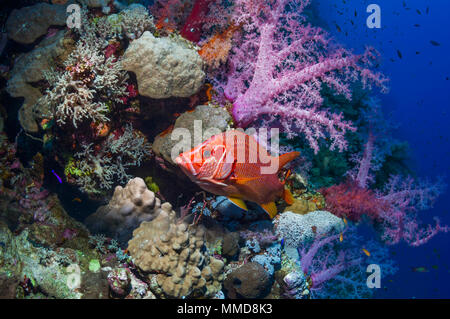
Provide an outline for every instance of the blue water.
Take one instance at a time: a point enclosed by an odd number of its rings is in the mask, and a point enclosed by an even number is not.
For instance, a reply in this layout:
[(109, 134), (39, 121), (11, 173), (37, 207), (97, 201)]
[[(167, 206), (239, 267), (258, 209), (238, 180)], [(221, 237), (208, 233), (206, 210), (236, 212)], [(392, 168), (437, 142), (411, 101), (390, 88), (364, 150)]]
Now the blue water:
[[(450, 122), (449, 118), (450, 96), (450, 55), (450, 0), (408, 0), (404, 1), (380, 0), (317, 0), (316, 6), (321, 19), (329, 31), (338, 41), (360, 53), (366, 45), (374, 46), (382, 55), (381, 69), (391, 80), (389, 93), (381, 97), (384, 111), (398, 127), (394, 133), (395, 137), (408, 141), (411, 147), (411, 166), (417, 173), (418, 177), (434, 179), (438, 176), (448, 176), (445, 180), (448, 185), (450, 168), (449, 153)], [(426, 244), (417, 248), (411, 248), (404, 245), (398, 245), (392, 248), (399, 267), (397, 274), (382, 283), (383, 288), (378, 292), (378, 297), (387, 298), (450, 298), (450, 252), (448, 248), (450, 241), (449, 234), (439, 234)], [(432, 210), (419, 214), (423, 220), (431, 222), (433, 216), (439, 216), (443, 224), (450, 224), (450, 189), (446, 189)], [(381, 9), (381, 29), (369, 29), (366, 25), (366, 20), (369, 15), (365, 10), (370, 3), (377, 3)], [(428, 272), (413, 272), (414, 267), (425, 267)], [(430, 40), (440, 43), (440, 46), (431, 45)], [(401, 52), (402, 58), (398, 55), (397, 50)]]

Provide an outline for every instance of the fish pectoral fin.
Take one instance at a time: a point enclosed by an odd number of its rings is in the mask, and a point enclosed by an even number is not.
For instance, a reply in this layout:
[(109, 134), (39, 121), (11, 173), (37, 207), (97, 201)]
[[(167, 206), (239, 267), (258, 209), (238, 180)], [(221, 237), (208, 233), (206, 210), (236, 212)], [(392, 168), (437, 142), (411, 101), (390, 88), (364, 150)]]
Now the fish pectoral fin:
[(284, 189), (283, 194), (283, 198), (285, 202), (289, 205), (293, 205), (294, 203), (294, 198), (292, 194), (289, 189), (285, 188)]
[(245, 178), (237, 177), (233, 177), (232, 180), (234, 180), (236, 184), (244, 185), (251, 181), (255, 180), (261, 177), (258, 176), (256, 177), (251, 177)]
[(248, 211), (247, 205), (245, 203), (242, 199), (234, 197), (228, 197), (228, 201), (229, 200), (234, 204), (240, 208), (246, 211)]
[(268, 202), (270, 203), (260, 204), (260, 205), (264, 210), (264, 211), (268, 213), (271, 219), (273, 219), (277, 214), (278, 213), (277, 208), (274, 202)]

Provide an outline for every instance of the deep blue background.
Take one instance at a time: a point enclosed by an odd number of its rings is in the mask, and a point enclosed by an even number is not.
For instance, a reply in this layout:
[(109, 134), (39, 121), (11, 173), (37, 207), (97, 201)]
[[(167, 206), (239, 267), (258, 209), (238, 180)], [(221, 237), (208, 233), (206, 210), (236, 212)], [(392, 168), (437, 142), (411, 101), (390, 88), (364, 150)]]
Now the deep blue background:
[[(450, 184), (448, 171), (450, 167), (449, 152), (450, 123), (449, 119), (450, 97), (450, 13), (450, 0), (312, 0), (318, 9), (318, 13), (332, 35), (340, 42), (359, 53), (363, 51), (366, 45), (374, 46), (382, 55), (381, 69), (391, 80), (389, 93), (381, 97), (385, 113), (390, 115), (393, 122), (400, 126), (394, 133), (395, 137), (409, 141), (411, 148), (411, 165), (420, 177), (436, 178), (438, 176), (446, 176), (445, 181)], [(398, 273), (382, 283), (383, 287), (376, 295), (387, 298), (450, 298), (450, 252), (448, 246), (450, 242), (450, 233), (438, 235), (428, 243), (418, 248), (412, 248), (401, 245), (391, 247), (399, 267)], [(432, 210), (421, 213), (422, 220), (432, 222), (432, 216), (439, 216), (443, 224), (450, 224), (450, 189), (446, 189)], [(378, 4), (381, 8), (381, 29), (368, 29), (365, 21), (369, 15), (366, 11), (367, 6), (372, 3)], [(411, 269), (424, 266), (428, 272), (416, 272)], [(429, 40), (440, 42), (440, 46), (433, 46)], [(397, 49), (401, 52), (402, 58), (398, 57)], [(339, 33), (336, 23), (341, 30)]]

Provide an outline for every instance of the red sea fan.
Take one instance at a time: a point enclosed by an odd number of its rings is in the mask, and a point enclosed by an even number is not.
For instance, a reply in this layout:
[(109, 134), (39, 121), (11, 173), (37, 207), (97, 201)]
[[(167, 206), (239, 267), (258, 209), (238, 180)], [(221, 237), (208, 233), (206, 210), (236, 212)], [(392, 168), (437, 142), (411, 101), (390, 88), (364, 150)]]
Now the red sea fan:
[(320, 191), (325, 198), (327, 209), (340, 218), (344, 217), (355, 222), (359, 222), (364, 214), (373, 221), (379, 221), (380, 217), (380, 213), (387, 209), (387, 203), (383, 200), (378, 198), (372, 190), (360, 187), (355, 181), (348, 181), (344, 183), (326, 188), (322, 188)]

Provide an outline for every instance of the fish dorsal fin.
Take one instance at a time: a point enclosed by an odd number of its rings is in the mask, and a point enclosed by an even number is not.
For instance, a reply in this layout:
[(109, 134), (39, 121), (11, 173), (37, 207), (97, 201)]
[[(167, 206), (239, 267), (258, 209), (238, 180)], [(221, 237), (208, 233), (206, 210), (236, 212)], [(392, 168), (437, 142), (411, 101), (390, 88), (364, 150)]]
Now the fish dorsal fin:
[(245, 203), (242, 199), (234, 197), (228, 197), (228, 201), (229, 199), (233, 204), (246, 211), (248, 211), (248, 209)]
[(263, 204), (259, 205), (264, 209), (264, 211), (268, 213), (271, 219), (273, 219), (277, 214), (278, 213), (277, 208), (274, 202), (271, 202)]
[(280, 169), (286, 165), (289, 162), (293, 160), (299, 156), (300, 154), (301, 153), (297, 151), (293, 151), (288, 153), (283, 154), (278, 157), (279, 163), (279, 169)]

